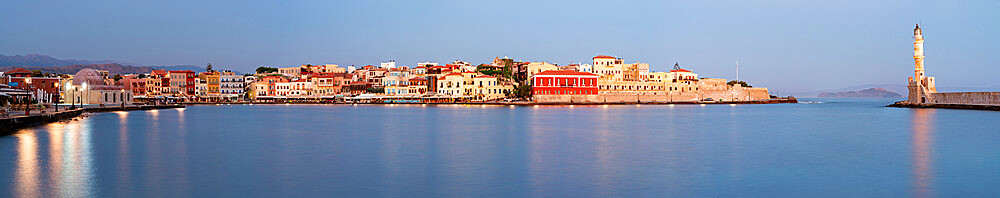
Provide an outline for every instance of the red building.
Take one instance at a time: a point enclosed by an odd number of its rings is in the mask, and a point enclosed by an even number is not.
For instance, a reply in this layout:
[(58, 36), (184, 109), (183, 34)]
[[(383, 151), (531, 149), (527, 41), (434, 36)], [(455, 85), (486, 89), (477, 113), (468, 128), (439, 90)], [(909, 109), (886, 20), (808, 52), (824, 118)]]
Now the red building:
[(551, 70), (549, 71), (545, 71), (535, 74), (532, 79), (532, 87), (535, 95), (598, 95), (598, 87), (597, 83), (598, 75), (592, 73), (572, 71), (565, 71)]
[(32, 72), (22, 68), (16, 68), (4, 73), (3, 79), (1, 81), (12, 88), (33, 91), (31, 98), (41, 100), (42, 103), (55, 103), (59, 102), (59, 94), (60, 86), (59, 88), (60, 77), (31, 77)]

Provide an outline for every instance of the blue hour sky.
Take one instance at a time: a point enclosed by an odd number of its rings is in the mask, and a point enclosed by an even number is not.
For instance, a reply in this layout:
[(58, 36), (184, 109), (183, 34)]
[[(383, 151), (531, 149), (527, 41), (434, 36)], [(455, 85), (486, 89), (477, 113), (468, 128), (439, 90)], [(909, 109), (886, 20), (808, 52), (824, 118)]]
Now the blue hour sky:
[(64, 59), (114, 60), (149, 65), (212, 64), (218, 67), (248, 72), (259, 66), (287, 66), (305, 64), (373, 65), (392, 59), (409, 67), (420, 61), (448, 62), (462, 60), (477, 63), (489, 62), (495, 56), (506, 56), (525, 61), (543, 61), (561, 64), (588, 62), (593, 55), (611, 55), (651, 64), (653, 71), (665, 71), (676, 61), (706, 77), (735, 78), (735, 61), (740, 60), (741, 78), (755, 85), (781, 90), (812, 89), (832, 89), (861, 84), (905, 84), (906, 77), (912, 75), (912, 31), (914, 23), (921, 22), (925, 33), (928, 75), (938, 77), (938, 86), (962, 86), (985, 87), (1000, 86), (995, 77), (1000, 68), (995, 59), (1000, 52), (1000, 1), (881, 1), (859, 0), (821, 1), (549, 1), (534, 0), (480, 1), (196, 1), (189, 0), (159, 1), (114, 0), (96, 1), (10, 0), (0, 5), (0, 55), (43, 54)]

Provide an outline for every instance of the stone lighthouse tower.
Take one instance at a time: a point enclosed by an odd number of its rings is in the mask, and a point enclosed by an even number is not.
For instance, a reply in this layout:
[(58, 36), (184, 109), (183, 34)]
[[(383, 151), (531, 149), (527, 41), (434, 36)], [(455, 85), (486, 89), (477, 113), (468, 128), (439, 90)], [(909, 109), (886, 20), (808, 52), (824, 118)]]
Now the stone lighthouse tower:
[(917, 104), (922, 103), (934, 103), (933, 93), (936, 93), (936, 89), (934, 79), (934, 77), (929, 77), (925, 76), (924, 63), (924, 52), (923, 43), (924, 41), (921, 30), (918, 23), (913, 31), (914, 31), (914, 53), (913, 57), (915, 62), (914, 72), (914, 76), (908, 79), (908, 88), (909, 92), (908, 97), (908, 102)]

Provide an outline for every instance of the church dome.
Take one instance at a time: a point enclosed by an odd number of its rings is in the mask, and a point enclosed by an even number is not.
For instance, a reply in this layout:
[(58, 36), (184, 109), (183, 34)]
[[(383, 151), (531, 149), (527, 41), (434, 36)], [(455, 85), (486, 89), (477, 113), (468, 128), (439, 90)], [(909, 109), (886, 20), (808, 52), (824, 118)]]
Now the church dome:
[(79, 71), (74, 76), (72, 81), (74, 85), (78, 86), (83, 84), (85, 82), (88, 86), (92, 86), (94, 87), (107, 85), (106, 81), (105, 81), (103, 76), (94, 69), (87, 68)]

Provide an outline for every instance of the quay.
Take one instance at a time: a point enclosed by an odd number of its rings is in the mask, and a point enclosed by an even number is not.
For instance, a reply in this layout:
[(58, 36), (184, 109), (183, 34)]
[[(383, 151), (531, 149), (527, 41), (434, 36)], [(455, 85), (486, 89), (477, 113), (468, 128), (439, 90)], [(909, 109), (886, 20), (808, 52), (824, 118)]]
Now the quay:
[(72, 110), (67, 110), (55, 112), (50, 112), (27, 115), (17, 115), (6, 118), (0, 118), (0, 135), (9, 135), (21, 129), (27, 128), (77, 117), (86, 112), (94, 113), (99, 112), (126, 111), (132, 111), (175, 108), (183, 108), (183, 105), (142, 105), (144, 106), (106, 107), (80, 108)]
[(986, 105), (964, 104), (944, 104), (922, 103), (912, 103), (905, 101), (899, 101), (889, 105), (886, 107), (909, 108), (931, 108), (954, 109), (979, 110), (1000, 111), (1000, 105)]
[(527, 101), (433, 101), (425, 101), (415, 100), (411, 101), (389, 100), (375, 100), (355, 102), (311, 101), (306, 100), (280, 101), (256, 102), (235, 102), (219, 103), (197, 102), (187, 102), (181, 104), (188, 105), (220, 105), (243, 104), (457, 104), (480, 105), (517, 105), (522, 106), (545, 105), (632, 105), (639, 104), (658, 105), (681, 104), (771, 104), (794, 103), (799, 103), (795, 97), (785, 97), (781, 98), (775, 98), (763, 100), (737, 101), (675, 101), (671, 102), (657, 101), (616, 102), (549, 102)]

